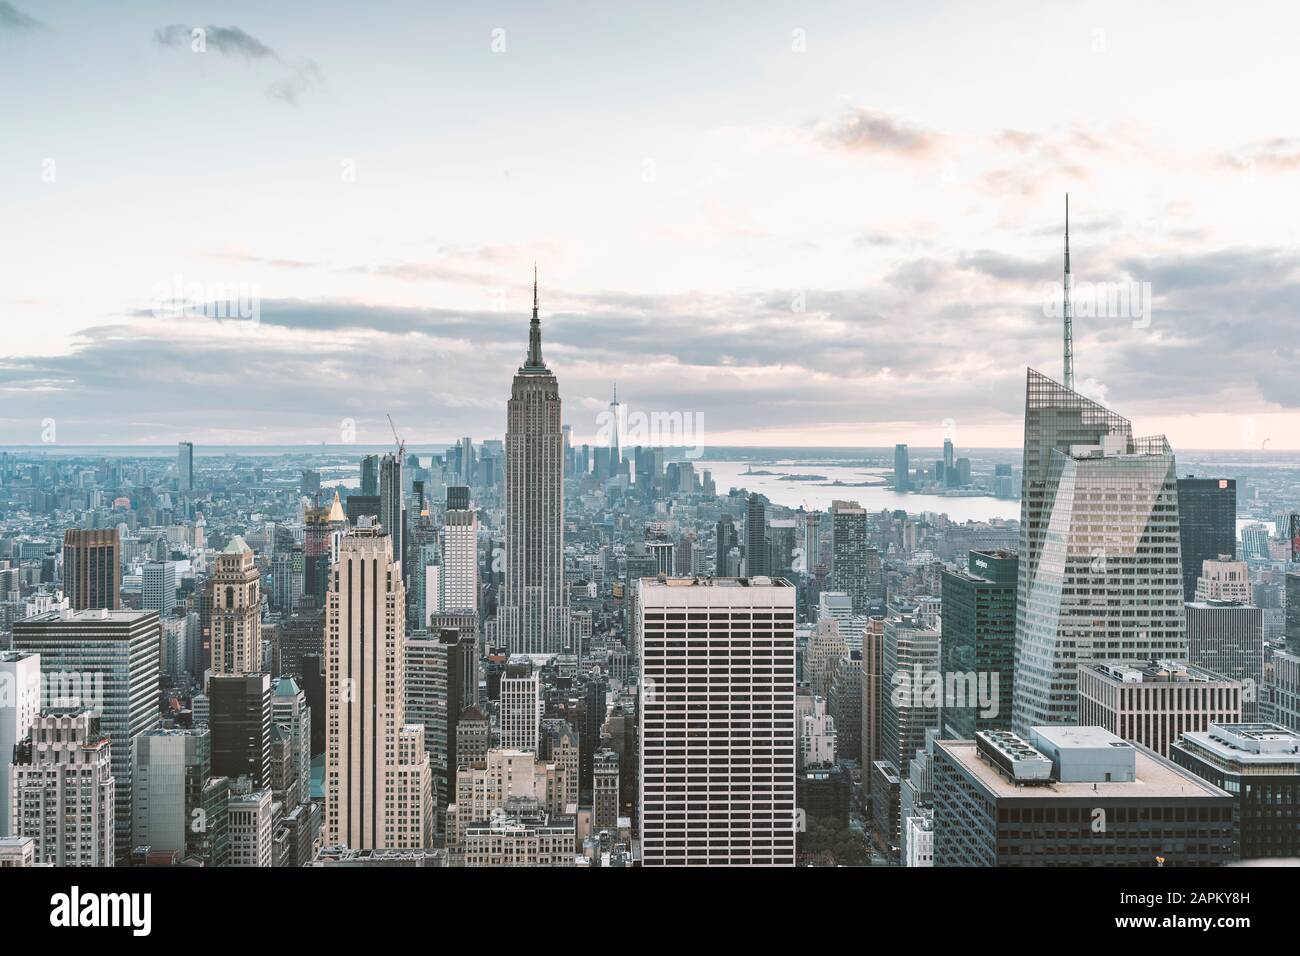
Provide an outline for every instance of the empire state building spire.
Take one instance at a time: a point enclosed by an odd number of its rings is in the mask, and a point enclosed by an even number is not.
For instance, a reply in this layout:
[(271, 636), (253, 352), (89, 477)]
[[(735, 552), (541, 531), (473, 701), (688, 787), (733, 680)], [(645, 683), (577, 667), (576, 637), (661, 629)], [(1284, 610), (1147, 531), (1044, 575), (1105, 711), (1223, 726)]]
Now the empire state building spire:
[(1068, 196), (1067, 192), (1065, 211), (1065, 228), (1063, 298), (1063, 384), (1070, 390), (1074, 390), (1074, 355), (1072, 329), (1072, 309), (1070, 297), (1072, 283), (1070, 265), (1068, 219), (1069, 215)]
[(534, 300), (530, 327), (529, 348), (525, 368), (534, 369), (546, 369), (542, 358), (538, 295), (537, 268), (535, 263), (534, 270)]

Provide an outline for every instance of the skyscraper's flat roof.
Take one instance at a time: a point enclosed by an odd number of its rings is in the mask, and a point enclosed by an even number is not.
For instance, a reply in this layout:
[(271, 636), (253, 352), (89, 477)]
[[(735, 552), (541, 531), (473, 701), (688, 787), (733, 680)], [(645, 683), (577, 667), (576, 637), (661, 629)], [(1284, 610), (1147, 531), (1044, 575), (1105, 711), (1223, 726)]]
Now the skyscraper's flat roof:
[(997, 769), (978, 755), (975, 741), (970, 740), (938, 740), (935, 746), (940, 748), (996, 797), (1006, 799), (1073, 799), (1100, 798), (1123, 799), (1183, 797), (1228, 797), (1226, 793), (1206, 781), (1141, 747), (1134, 747), (1136, 759), (1136, 780), (1129, 782), (1091, 782), (1063, 783), (1055, 781), (1040, 786), (1018, 786), (1004, 777)]
[(101, 623), (105, 622), (120, 623), (132, 622), (148, 616), (158, 617), (157, 610), (141, 610), (125, 608), (113, 609), (52, 610), (15, 622), (15, 626), (35, 623), (39, 624), (63, 622), (76, 623)]

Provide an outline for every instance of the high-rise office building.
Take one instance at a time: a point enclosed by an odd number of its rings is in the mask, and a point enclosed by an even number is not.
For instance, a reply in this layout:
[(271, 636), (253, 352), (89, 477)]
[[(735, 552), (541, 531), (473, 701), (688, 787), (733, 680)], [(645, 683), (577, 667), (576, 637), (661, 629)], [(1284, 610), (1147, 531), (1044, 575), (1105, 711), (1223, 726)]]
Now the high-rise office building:
[(1251, 604), (1252, 594), (1248, 564), (1243, 561), (1225, 559), (1207, 559), (1203, 561), (1200, 573), (1196, 580), (1191, 601), (1210, 601), (1233, 602)]
[(1300, 732), (1270, 723), (1212, 725), (1204, 731), (1187, 733), (1171, 747), (1172, 761), (1228, 794), (1235, 807), (1235, 854), (1242, 859), (1281, 858), (1293, 859), (1300, 855)]
[(468, 486), (449, 486), (447, 492), (447, 505), (442, 533), (439, 610), (449, 612), (465, 612), (477, 615), (479, 608), (478, 549), (478, 512), (470, 507)]
[(830, 509), (832, 529), (832, 562), (829, 589), (849, 594), (854, 613), (866, 614), (870, 606), (870, 574), (868, 566), (868, 540), (866, 511), (855, 502), (834, 501)]
[(292, 795), (297, 803), (310, 802), (311, 752), (311, 729), (312, 717), (305, 693), (291, 676), (283, 676), (275, 682), (271, 701), (273, 726), (278, 727), (288, 742), (290, 773), (294, 786)]
[(238, 675), (259, 672), (262, 668), (260, 577), (252, 551), (239, 535), (232, 537), (221, 554), (217, 556), (215, 569), (212, 576), (213, 592), (211, 651), (211, 673)]
[(939, 731), (942, 694), (936, 694), (931, 682), (940, 674), (940, 632), (922, 621), (912, 609), (885, 618), (883, 648), (884, 672), (889, 678), (889, 684), (884, 688), (882, 740), (883, 757), (897, 768), (901, 776), (906, 776), (910, 762), (918, 749), (925, 747), (927, 731)]
[(1034, 728), (1030, 741), (1004, 731), (980, 732), (974, 741), (940, 740), (934, 744), (934, 865), (939, 867), (1054, 866), (1220, 866), (1233, 860), (1233, 798), (1154, 752), (1127, 743), (1102, 728), (1054, 725)]
[(361, 459), (360, 474), (359, 495), (369, 497), (379, 497), (379, 457), (375, 455), (367, 455)]
[(155, 728), (139, 735), (133, 740), (132, 837), (134, 847), (149, 847), (150, 852), (174, 852), (182, 859), (203, 858), (202, 836), (207, 824), (203, 792), (212, 773), (210, 731), (206, 726), (191, 729)]
[(1257, 716), (1256, 707), (1264, 676), (1264, 637), (1263, 610), (1253, 605), (1232, 601), (1192, 601), (1185, 606), (1188, 644), (1188, 660), (1195, 665), (1244, 684), (1245, 692), (1244, 716), (1248, 722)]
[(1202, 573), (1203, 562), (1225, 556), (1230, 559), (1236, 554), (1236, 479), (1187, 477), (1177, 479), (1182, 577), (1185, 601), (1195, 600), (1197, 580)]
[(63, 576), (64, 590), (72, 610), (101, 609), (115, 610), (120, 607), (121, 573), (122, 563), (120, 538), (117, 528), (96, 530), (72, 529), (65, 530), (63, 545)]
[(751, 577), (771, 575), (771, 555), (769, 543), (766, 511), (767, 499), (757, 493), (749, 495), (745, 519), (745, 574)]
[(358, 849), (423, 848), (431, 845), (433, 817), (432, 782), (422, 726), (405, 723), (405, 591), (388, 537), (370, 526), (360, 525), (341, 538), (338, 562), (332, 571), (327, 602), (325, 661), (327, 696), (324, 842)]
[(116, 788), (115, 797), (117, 858), (125, 859), (131, 850), (131, 819), (132, 739), (159, 724), (160, 621), (156, 612), (92, 609), (79, 611), (52, 611), (13, 623), (13, 649), (39, 654), (44, 685), (43, 707), (90, 709), (100, 720), (99, 729), (109, 737), (111, 748), (111, 772)]
[(911, 484), (910, 474), (909, 451), (907, 444), (900, 443), (895, 445), (894, 460), (894, 487), (897, 492), (905, 492), (910, 490)]
[(1133, 661), (1186, 658), (1175, 465), (1172, 450), (1162, 437), (1134, 440), (1127, 420), (1030, 369), (1028, 373), (1019, 562), (1013, 728), (1023, 735), (1033, 726), (1077, 721), (1077, 666), (1098, 659)]
[[(53, 708), (36, 718), (28, 741), (19, 746), (12, 757), (10, 799), (14, 836), (33, 839), (35, 861), (56, 866), (113, 867), (121, 840), (115, 840), (116, 801), (121, 792), (111, 771), (111, 746), (99, 716), (79, 708)], [(130, 808), (125, 816), (129, 823)]]
[(540, 672), (526, 659), (509, 661), (501, 678), (499, 707), (500, 729), (500, 746), (505, 749), (530, 751), (536, 753), (539, 747), (540, 720), (543, 707), (543, 700), (541, 695)]
[(1290, 571), (1285, 574), (1284, 595), (1285, 602), (1284, 619), (1284, 633), (1287, 649), (1290, 653), (1300, 655), (1300, 571)]
[(178, 442), (178, 465), (177, 469), (178, 479), (178, 487), (181, 492), (188, 492), (193, 490), (194, 486), (193, 457), (194, 447), (192, 442)]
[(619, 806), (619, 757), (613, 750), (603, 749), (594, 754), (593, 767), (593, 782), (592, 827), (593, 832), (604, 830), (616, 830), (618, 826)]
[(699, 579), (642, 580), (640, 606), (643, 658), (641, 674), (640, 821), (643, 865), (794, 865), (795, 859), (796, 754), (798, 749), (795, 691), (795, 588), (784, 579)]
[(436, 806), (444, 809), (454, 797), (456, 769), (459, 760), (456, 729), (460, 718), (466, 709), (477, 705), (478, 676), (477, 617), (472, 615), (434, 614), (436, 625), (426, 632), (418, 632), (407, 637), (405, 651), (406, 685), (406, 722), (424, 726), (425, 748), (429, 754)]
[(1164, 661), (1144, 665), (1098, 662), (1081, 665), (1079, 683), (1079, 723), (1088, 726), (1098, 726), (1128, 741), (1140, 744), (1169, 758), (1171, 745), (1187, 732), (1206, 730), (1210, 724), (1233, 724), (1242, 721), (1243, 689), (1241, 683), (1184, 662)]
[(170, 617), (176, 604), (176, 565), (170, 561), (154, 561), (145, 565), (142, 574), (142, 592), (141, 607), (145, 610), (154, 610), (159, 612), (161, 617)]
[(732, 515), (723, 513), (717, 523), (715, 533), (716, 544), (714, 573), (718, 576), (726, 576), (730, 573), (727, 567), (728, 559), (734, 549), (739, 548), (739, 536)]
[(1018, 557), (1011, 551), (969, 551), (967, 569), (942, 573), (941, 671), (961, 693), (961, 699), (943, 700), (942, 718), (945, 736), (972, 740), (977, 730), (1009, 730), (1011, 725), (1014, 678), (1016, 595)]
[(20, 651), (0, 651), (0, 838), (13, 832), (11, 828), (9, 792), (10, 764), (15, 747), (27, 737), (41, 710), (41, 664), (39, 654)]
[(406, 544), (404, 492), (401, 453), (386, 453), (380, 461), (380, 497), (379, 520), (386, 534), (385, 541), (391, 548), (393, 560), (400, 563), (404, 572), (407, 563), (404, 549)]
[(561, 424), (561, 402), (556, 377), (543, 362), (536, 277), (528, 353), (513, 379), (511, 396), (507, 408), (506, 469), (506, 559), (505, 580), (497, 610), (498, 640), (511, 653), (557, 653), (570, 648), (570, 618), (564, 579), (563, 438)]
[(207, 692), (210, 704), (208, 724), (211, 732), (211, 758), (213, 775), (233, 778), (248, 777), (256, 787), (271, 786), (272, 682), (268, 673), (214, 675), (209, 678)]

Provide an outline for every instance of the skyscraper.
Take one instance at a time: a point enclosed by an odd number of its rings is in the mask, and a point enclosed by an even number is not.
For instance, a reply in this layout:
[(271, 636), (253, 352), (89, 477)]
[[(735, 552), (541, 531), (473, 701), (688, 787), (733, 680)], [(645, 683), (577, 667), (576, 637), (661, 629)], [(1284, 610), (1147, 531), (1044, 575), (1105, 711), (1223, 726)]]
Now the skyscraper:
[(345, 845), (353, 849), (423, 848), (431, 845), (433, 807), (431, 774), (422, 726), (405, 723), (405, 592), (387, 535), (364, 523), (343, 536), (327, 599), (327, 617), (325, 643), (327, 700), (324, 842)]
[[(1017, 556), (1009, 551), (970, 551), (967, 570), (943, 572), (941, 633), (942, 673), (966, 679), (961, 685), (969, 692), (971, 679), (975, 681), (976, 695), (967, 694), (962, 701), (945, 700), (942, 709), (944, 736), (956, 739), (971, 740), (978, 730), (1010, 730), (1012, 712), (1016, 614)], [(981, 681), (986, 692), (984, 701), (978, 700)]]
[(1195, 601), (1196, 584), (1204, 561), (1226, 556), (1236, 556), (1236, 479), (1187, 477), (1177, 479), (1180, 539), (1184, 601)]
[(178, 442), (178, 487), (181, 492), (192, 491), (194, 487), (193, 476), (193, 457), (194, 447), (192, 442)]
[(272, 694), (272, 683), (268, 673), (234, 675), (230, 674), (214, 675), (208, 681), (208, 697), (210, 702), (211, 758), (213, 775), (233, 778), (248, 777), (257, 788), (271, 786)]
[(65, 531), (63, 546), (63, 579), (65, 592), (72, 610), (82, 610), (96, 608), (115, 610), (120, 607), (121, 573), (121, 546), (118, 530), (114, 528), (97, 530), (69, 529)]
[(501, 678), (499, 711), (501, 747), (508, 749), (537, 752), (539, 747), (540, 719), (543, 707), (539, 671), (526, 659), (507, 663), (505, 672)]
[(450, 486), (447, 490), (447, 506), (445, 514), (445, 525), (442, 532), (442, 560), (439, 584), (438, 610), (467, 612), (477, 615), (479, 607), (478, 592), (478, 526), (477, 511), (470, 507), (468, 486)]
[(261, 671), (261, 649), (260, 572), (256, 567), (254, 555), (241, 536), (235, 535), (216, 559), (216, 567), (212, 577), (213, 588), (211, 670), (213, 674), (241, 675)]
[(910, 490), (910, 470), (908, 445), (901, 443), (895, 445), (894, 460), (894, 489), (899, 492), (905, 492)]
[(515, 375), (507, 408), (506, 469), (506, 559), (505, 580), (497, 613), (500, 642), (512, 653), (555, 653), (570, 647), (570, 619), (564, 580), (563, 444), (560, 397), (556, 377), (543, 362), (536, 275), (529, 345), (525, 361)]
[(359, 494), (363, 496), (372, 497), (379, 497), (379, 457), (375, 455), (367, 455), (361, 459)]
[(843, 592), (849, 595), (854, 613), (861, 614), (866, 613), (870, 605), (866, 511), (857, 502), (833, 501), (830, 511), (832, 526), (832, 561), (830, 590)]
[(767, 528), (766, 507), (767, 501), (762, 495), (755, 493), (748, 498), (745, 522), (745, 575), (750, 576), (768, 576), (771, 572), (771, 555)]
[(725, 576), (729, 574), (727, 567), (728, 559), (733, 549), (739, 548), (739, 539), (734, 520), (731, 515), (725, 513), (720, 516), (716, 526), (715, 536), (716, 540), (714, 573), (719, 576)]
[(170, 561), (154, 561), (145, 565), (142, 575), (142, 609), (147, 610), (156, 610), (164, 617), (170, 617), (176, 604), (176, 565)]
[(784, 580), (674, 578), (664, 582), (642, 579), (640, 616), (644, 658), (641, 676), (640, 819), (643, 865), (793, 865), (795, 861), (795, 804), (797, 735), (795, 689), (795, 588)]
[(130, 788), (117, 786), (111, 768), (110, 742), (100, 717), (85, 709), (55, 708), (36, 718), (29, 741), (21, 745), (12, 756), (11, 805), (14, 835), (35, 840), (37, 862), (59, 866), (113, 867), (116, 847), (124, 845), (122, 839), (114, 840), (115, 820), (127, 822), (126, 843), (129, 839), (130, 808), (121, 814), (115, 801), (130, 796)]
[(1016, 653), (1013, 728), (1023, 736), (1036, 726), (1077, 720), (1077, 665), (1094, 660), (1142, 661), (1187, 658), (1178, 527), (1178, 501), (1173, 452), (1163, 437), (1134, 440), (1129, 421), (1029, 368), (1027, 386), (1016, 630)]
[(405, 515), (404, 508), (401, 451), (397, 453), (389, 453), (384, 455), (380, 463), (380, 522), (386, 534), (385, 542), (391, 546), (393, 560), (400, 563), (405, 567)]
[(9, 787), (9, 765), (16, 746), (27, 737), (40, 712), (41, 665), (39, 655), (20, 651), (0, 651), (0, 837), (11, 834)]
[(51, 611), (13, 623), (13, 649), (40, 654), (46, 699), (42, 706), (89, 709), (100, 718), (99, 728), (111, 740), (111, 770), (115, 785), (117, 858), (125, 858), (131, 849), (131, 820), (132, 738), (159, 724), (160, 621), (156, 612), (92, 609), (80, 611)]

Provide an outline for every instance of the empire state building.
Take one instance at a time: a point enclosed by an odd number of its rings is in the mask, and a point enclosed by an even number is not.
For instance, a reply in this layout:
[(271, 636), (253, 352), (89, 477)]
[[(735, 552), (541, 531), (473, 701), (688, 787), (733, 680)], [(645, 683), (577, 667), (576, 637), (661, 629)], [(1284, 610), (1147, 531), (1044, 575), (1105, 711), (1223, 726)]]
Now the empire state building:
[(511, 397), (507, 405), (506, 466), (506, 561), (504, 589), (497, 613), (498, 638), (511, 654), (553, 654), (570, 650), (570, 617), (564, 582), (563, 511), (563, 442), (558, 381), (543, 361), (535, 271), (534, 301), (527, 358), (514, 377)]

